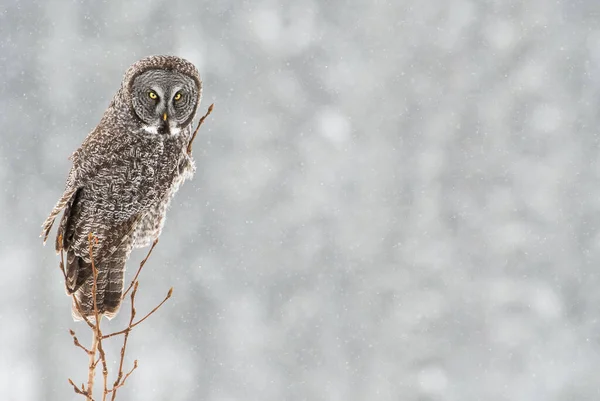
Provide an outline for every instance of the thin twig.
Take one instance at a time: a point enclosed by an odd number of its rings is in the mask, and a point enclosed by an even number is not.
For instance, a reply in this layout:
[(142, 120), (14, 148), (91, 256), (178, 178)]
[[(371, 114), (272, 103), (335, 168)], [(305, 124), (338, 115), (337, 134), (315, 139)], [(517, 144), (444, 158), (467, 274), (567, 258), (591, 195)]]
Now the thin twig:
[(213, 110), (214, 106), (214, 103), (209, 106), (209, 107), (205, 115), (200, 119), (196, 129), (195, 130), (188, 144), (187, 151), (188, 155), (191, 154), (192, 150), (192, 144), (195, 138), (200, 127), (203, 123), (206, 118), (210, 115)]
[(142, 261), (132, 281), (128, 287), (126, 291), (124, 291), (124, 292), (121, 299), (123, 300), (136, 282), (140, 273), (146, 262), (147, 261), (158, 242), (158, 237), (153, 243), (145, 258)]
[(89, 241), (89, 250), (92, 269), (93, 277), (92, 295), (95, 320), (94, 342), (96, 342), (102, 364), (103, 384), (103, 396), (102, 400), (105, 401), (108, 391), (107, 385), (108, 381), (108, 372), (105, 354), (102, 343), (103, 336), (100, 327), (102, 315), (99, 312), (97, 302), (97, 287), (98, 271), (95, 265), (93, 256), (92, 241), (98, 242), (97, 237), (94, 237), (92, 233), (89, 233), (88, 237)]
[(73, 330), (69, 330), (70, 333), (73, 338), (74, 341), (74, 345), (84, 350), (88, 355), (92, 353), (92, 351), (88, 349), (81, 344), (76, 336), (75, 332)]
[(68, 381), (72, 386), (75, 392), (75, 393), (83, 395), (89, 400), (93, 401), (93, 400), (89, 394), (84, 390), (83, 391), (84, 386), (82, 383), (82, 389), (79, 389), (69, 377)]
[[(111, 392), (116, 393), (117, 389), (125, 385), (126, 381), (133, 372), (134, 370), (138, 368), (138, 361), (134, 359), (134, 363), (132, 369), (125, 375), (123, 380), (122, 381), (122, 382), (115, 386), (111, 389), (108, 391)], [(115, 397), (114, 395), (112, 399), (111, 397), (111, 401), (114, 401)]]
[(88, 236), (89, 246), (89, 255), (91, 263), (93, 280), (92, 283), (92, 294), (93, 308), (96, 326), (97, 329), (99, 323), (99, 313), (97, 303), (97, 277), (98, 273), (97, 269), (95, 265), (93, 254), (93, 239), (97, 244), (97, 238), (93, 236), (90, 232)]
[(164, 299), (153, 309), (141, 319), (138, 321), (130, 325), (130, 326), (123, 330), (109, 334), (103, 336), (103, 340), (117, 335), (124, 334), (129, 330), (133, 329), (135, 327), (141, 323), (154, 313), (172, 296), (173, 288), (170, 288), (169, 292), (168, 293)]
[[(136, 314), (135, 303), (135, 298), (138, 289), (139, 283), (136, 279), (137, 277), (137, 273), (134, 281), (133, 290), (131, 294), (131, 307), (130, 318), (128, 328), (124, 334), (123, 345), (121, 349), (120, 356), (119, 369), (117, 377), (113, 385), (111, 401), (115, 401), (117, 390), (121, 385), (121, 380), (123, 376), (123, 370), (124, 358), (128, 341), (129, 334), (131, 331), (131, 327)], [(137, 360), (133, 368), (127, 375), (123, 381), (123, 385), (126, 379), (133, 371), (136, 368)], [(145, 258), (138, 270), (138, 274), (141, 269), (147, 258)], [(148, 255), (148, 257), (150, 253), (157, 241), (155, 241)]]
[[(132, 369), (127, 373), (122, 381), (115, 389), (125, 385), (126, 381), (133, 372), (138, 366), (138, 360), (134, 360), (134, 363)], [(114, 401), (114, 398), (113, 399)]]
[(74, 294), (72, 294), (72, 298), (81, 317), (92, 330), (95, 330), (95, 324), (91, 322), (88, 317), (84, 314), (81, 305)]
[(97, 238), (95, 238), (91, 232), (88, 236), (89, 246), (89, 254), (91, 262), (93, 282), (92, 280), (92, 299), (95, 321), (92, 339), (92, 353), (90, 357), (90, 365), (88, 375), (88, 393), (91, 395), (93, 391), (93, 387), (96, 363), (95, 359), (96, 351), (100, 349), (101, 345), (101, 339), (102, 335), (99, 328), (100, 326), (100, 318), (97, 305), (97, 280), (98, 272), (96, 268), (93, 256), (93, 240), (95, 239), (97, 244)]

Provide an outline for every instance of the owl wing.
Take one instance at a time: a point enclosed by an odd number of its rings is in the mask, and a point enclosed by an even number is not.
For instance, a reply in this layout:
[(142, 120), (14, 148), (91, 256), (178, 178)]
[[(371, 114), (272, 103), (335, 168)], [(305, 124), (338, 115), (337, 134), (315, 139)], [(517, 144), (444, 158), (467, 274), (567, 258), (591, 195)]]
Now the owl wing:
[[(117, 142), (113, 133), (97, 128), (86, 137), (82, 145), (69, 157), (74, 162), (68, 176), (65, 191), (42, 226), (43, 228), (41, 236), (45, 245), (54, 221), (61, 211), (65, 211), (61, 220), (56, 239), (55, 247), (57, 253), (67, 246), (73, 246), (66, 237), (74, 232), (68, 232), (69, 228), (80, 224), (74, 224), (79, 218), (88, 216), (80, 216), (82, 211), (78, 204), (78, 196), (89, 182), (93, 181), (95, 177), (104, 167), (114, 165), (122, 156), (123, 150), (131, 146), (131, 141), (128, 135), (121, 136)], [(94, 247), (94, 257), (106, 257), (116, 250), (116, 246), (109, 246), (103, 251), (104, 245), (114, 244), (115, 240), (111, 234), (104, 235), (94, 226), (93, 234), (104, 240)], [(132, 219), (120, 223), (124, 226), (114, 232), (120, 235), (130, 235), (139, 219)], [(81, 256), (87, 255), (82, 247), (77, 254)], [(87, 249), (87, 233), (78, 233), (86, 239), (85, 249)]]
[(68, 293), (74, 293), (88, 280), (92, 273), (91, 262), (89, 251), (89, 232), (98, 240), (93, 244), (92, 253), (93, 261), (101, 274), (106, 267), (103, 262), (108, 262), (117, 251), (128, 253), (132, 247), (130, 240), (137, 225), (144, 216), (144, 213), (136, 213), (118, 222), (104, 220), (97, 213), (93, 196), (85, 189), (95, 183), (97, 175), (118, 165), (125, 153), (132, 149), (133, 136), (123, 135), (116, 140), (114, 132), (97, 128), (86, 139), (82, 145), (70, 158), (73, 162), (67, 181), (65, 191), (44, 223), (42, 234), (45, 243), (56, 217), (64, 210), (58, 229), (55, 246), (57, 252), (65, 249), (67, 257), (65, 269), (67, 277), (66, 284)]
[[(68, 176), (65, 191), (43, 224), (41, 236), (45, 245), (50, 231), (56, 218), (64, 208), (71, 209), (75, 194), (90, 181), (103, 166), (113, 163), (123, 149), (131, 144), (128, 140), (119, 141), (115, 141), (107, 131), (97, 128), (88, 135), (83, 143), (68, 159), (73, 160), (73, 165)], [(56, 252), (60, 251), (58, 244), (58, 235), (57, 237)]]

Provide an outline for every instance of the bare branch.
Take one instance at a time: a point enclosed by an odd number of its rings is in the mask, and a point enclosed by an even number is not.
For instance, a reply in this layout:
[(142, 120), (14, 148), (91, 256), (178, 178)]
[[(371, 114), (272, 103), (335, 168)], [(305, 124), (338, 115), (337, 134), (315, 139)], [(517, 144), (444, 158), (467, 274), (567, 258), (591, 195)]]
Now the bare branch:
[(113, 387), (113, 389), (109, 390), (109, 392), (113, 392), (113, 398), (111, 398), (111, 401), (114, 401), (115, 398), (114, 397), (116, 397), (116, 390), (121, 387), (125, 385), (126, 381), (133, 372), (138, 366), (138, 362), (136, 359), (132, 368), (124, 377), (124, 378), (121, 383)]
[(95, 374), (95, 370), (97, 362), (96, 363), (95, 357), (97, 350), (98, 343), (96, 333), (97, 332), (93, 331), (92, 343), (92, 347), (89, 355), (88, 374), (88, 382), (87, 387), (88, 399), (92, 399), (93, 390)]
[(130, 326), (123, 330), (116, 332), (110, 334), (104, 335), (103, 339), (109, 338), (117, 335), (124, 334), (128, 331), (132, 329), (141, 323), (154, 313), (172, 296), (173, 288), (171, 288), (165, 298), (159, 304), (140, 320), (130, 325)]
[(123, 385), (128, 377), (137, 366), (137, 359), (134, 363), (134, 366), (131, 370), (125, 377), (121, 383), (123, 376), (123, 368), (125, 353), (132, 324), (136, 313), (135, 306), (135, 296), (136, 296), (139, 284), (137, 277), (149, 255), (157, 242), (156, 239), (146, 258), (141, 263), (133, 282), (132, 281), (133, 289), (131, 296), (131, 303), (130, 318), (128, 328), (124, 334), (123, 345), (121, 349), (120, 356), (119, 369), (116, 380), (113, 384), (111, 401), (114, 401), (116, 397), (117, 389)]
[(75, 296), (75, 294), (72, 295), (73, 302), (74, 302), (79, 313), (82, 318), (86, 323), (92, 330), (95, 330), (95, 324), (91, 322), (83, 312), (83, 310), (79, 302)]
[(73, 330), (69, 330), (70, 333), (73, 338), (74, 342), (74, 345), (84, 350), (88, 355), (92, 353), (91, 350), (88, 349), (81, 344), (76, 336), (75, 332)]
[[(89, 254), (91, 262), (93, 277), (92, 293), (93, 305), (95, 320), (94, 343), (96, 343), (101, 362), (102, 362), (103, 387), (104, 391), (102, 400), (104, 401), (108, 392), (107, 383), (108, 385), (108, 372), (105, 353), (102, 342), (103, 336), (100, 327), (102, 315), (99, 312), (97, 302), (97, 285), (98, 271), (95, 265), (93, 254), (93, 242), (98, 243), (98, 239), (90, 232), (88, 236), (89, 244)], [(88, 389), (91, 393), (91, 387), (88, 386)], [(96, 373), (93, 371), (92, 375)]]
[(118, 387), (125, 385), (126, 381), (133, 372), (138, 366), (138, 360), (134, 360), (134, 363), (132, 368), (125, 376), (123, 380), (119, 385)]
[(131, 289), (134, 284), (135, 282), (136, 284), (139, 275), (146, 262), (147, 261), (158, 242), (158, 237), (153, 243), (148, 253), (144, 259), (142, 261), (132, 281), (128, 287), (126, 291), (125, 290), (122, 296), (122, 301), (126, 296)]
[(78, 394), (85, 396), (88, 400), (94, 401), (88, 393), (84, 390), (83, 391), (84, 386), (82, 383), (82, 389), (79, 389), (69, 377), (68, 381), (72, 386), (74, 390), (75, 393)]
[[(109, 394), (112, 393), (111, 401), (116, 399), (117, 390), (124, 385), (129, 377), (138, 366), (138, 362), (136, 359), (131, 370), (124, 374), (123, 369), (125, 361), (125, 356), (130, 333), (134, 327), (141, 323), (158, 310), (172, 295), (172, 287), (168, 292), (167, 296), (158, 305), (142, 318), (135, 323), (134, 320), (136, 315), (135, 300), (139, 286), (138, 278), (142, 270), (158, 241), (155, 240), (146, 257), (142, 260), (133, 280), (124, 293), (123, 298), (131, 290), (130, 298), (131, 302), (130, 317), (127, 328), (118, 332), (107, 335), (103, 335), (101, 327), (102, 314), (99, 309), (97, 297), (98, 293), (98, 271), (93, 256), (93, 246), (98, 243), (98, 239), (91, 232), (88, 236), (88, 248), (92, 271), (92, 291), (93, 315), (89, 317), (89, 312), (85, 313), (75, 294), (71, 294), (76, 310), (93, 332), (92, 344), (89, 349), (81, 344), (73, 330), (69, 331), (73, 339), (74, 345), (81, 349), (89, 355), (87, 388), (83, 383), (79, 389), (70, 378), (69, 382), (76, 393), (85, 396), (88, 401), (93, 401), (92, 397), (96, 367), (101, 363), (103, 378), (103, 392), (102, 401), (106, 401)], [(120, 354), (119, 367), (116, 378), (110, 389), (108, 385), (108, 371), (105, 351), (103, 345), (103, 340), (120, 334), (124, 336)], [(60, 267), (66, 282), (67, 278), (64, 262), (64, 250), (60, 249), (61, 257)]]
[(214, 103), (209, 106), (209, 107), (205, 115), (200, 119), (196, 129), (195, 130), (188, 144), (187, 151), (188, 155), (191, 154), (192, 150), (192, 144), (198, 132), (200, 127), (203, 123), (206, 118), (212, 113), (214, 107)]

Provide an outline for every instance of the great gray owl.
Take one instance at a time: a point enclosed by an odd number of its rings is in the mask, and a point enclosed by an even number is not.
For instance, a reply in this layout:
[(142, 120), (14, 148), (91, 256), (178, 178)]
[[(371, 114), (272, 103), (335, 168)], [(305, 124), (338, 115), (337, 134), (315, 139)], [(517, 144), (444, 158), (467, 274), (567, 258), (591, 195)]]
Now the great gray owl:
[[(197, 68), (186, 60), (172, 56), (150, 56), (135, 63), (127, 70), (120, 87), (98, 125), (71, 156), (73, 164), (67, 179), (66, 188), (62, 196), (43, 225), (42, 235), (45, 243), (55, 218), (65, 209), (58, 228), (55, 247), (58, 253), (62, 248), (66, 253), (67, 292), (75, 295), (85, 316), (94, 316), (92, 293), (93, 278), (88, 245), (88, 234), (92, 232), (98, 241), (93, 247), (93, 260), (98, 270), (97, 285), (97, 306), (101, 315), (111, 318), (117, 313), (121, 302), (124, 280), (125, 264), (133, 248), (147, 246), (160, 236), (169, 202), (184, 180), (191, 177), (195, 170), (194, 161), (186, 150), (192, 134), (191, 125), (201, 98), (202, 84)], [(83, 318), (73, 302), (72, 315), (77, 320)]]

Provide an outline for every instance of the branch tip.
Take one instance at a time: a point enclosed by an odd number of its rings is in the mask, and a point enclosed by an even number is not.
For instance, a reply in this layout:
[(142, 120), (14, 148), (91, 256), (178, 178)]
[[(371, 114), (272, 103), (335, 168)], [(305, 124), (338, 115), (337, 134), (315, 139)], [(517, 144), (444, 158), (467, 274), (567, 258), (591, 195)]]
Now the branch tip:
[(207, 111), (204, 116), (200, 119), (198, 124), (195, 130), (192, 135), (187, 147), (187, 151), (188, 155), (191, 155), (192, 149), (192, 144), (198, 132), (200, 127), (203, 123), (206, 118), (210, 115), (213, 110), (214, 106), (214, 103), (209, 106), (209, 107)]

